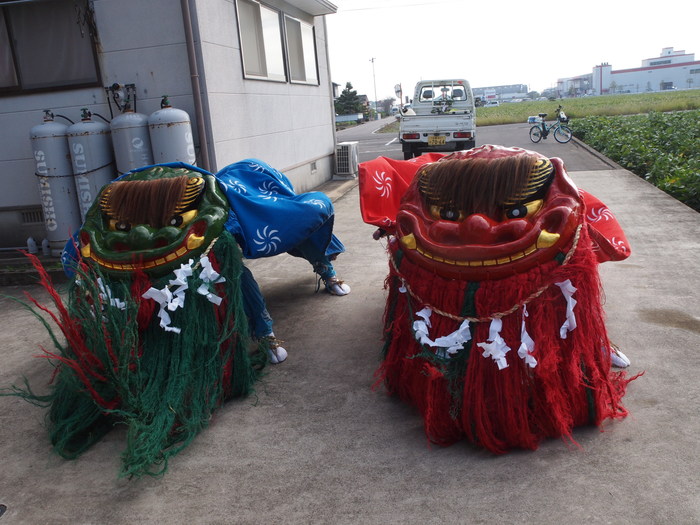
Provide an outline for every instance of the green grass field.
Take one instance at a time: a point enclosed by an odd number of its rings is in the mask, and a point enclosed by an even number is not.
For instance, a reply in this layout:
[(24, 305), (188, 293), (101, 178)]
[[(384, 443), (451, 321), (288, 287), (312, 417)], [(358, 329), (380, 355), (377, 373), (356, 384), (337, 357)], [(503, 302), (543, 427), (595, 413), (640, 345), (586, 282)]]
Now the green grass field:
[(667, 112), (700, 109), (700, 89), (652, 93), (611, 95), (594, 97), (570, 98), (553, 101), (528, 101), (516, 103), (504, 103), (497, 107), (486, 107), (476, 108), (477, 126), (481, 126), (527, 122), (527, 118), (541, 112), (549, 114), (548, 118), (553, 120), (557, 107), (561, 104), (565, 112), (571, 119), (594, 116), (608, 116), (629, 115), (653, 112)]
[[(573, 119), (594, 116), (606, 116), (629, 115), (653, 112), (667, 112), (700, 109), (700, 89), (653, 93), (610, 95), (595, 97), (570, 98), (553, 101), (527, 101), (516, 103), (504, 103), (497, 107), (481, 107), (476, 110), (477, 126), (519, 123), (527, 122), (528, 116), (534, 116), (541, 112), (549, 114), (548, 119), (553, 120), (556, 108), (561, 104), (569, 117)], [(398, 133), (398, 122), (383, 127), (382, 132), (391, 133)]]

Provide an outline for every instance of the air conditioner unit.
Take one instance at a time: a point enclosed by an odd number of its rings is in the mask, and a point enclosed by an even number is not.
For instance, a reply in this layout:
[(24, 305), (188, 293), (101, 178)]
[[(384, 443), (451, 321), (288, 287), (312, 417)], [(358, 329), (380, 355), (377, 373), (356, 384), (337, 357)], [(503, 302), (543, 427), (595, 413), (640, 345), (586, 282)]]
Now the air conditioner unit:
[(336, 148), (335, 163), (335, 174), (343, 178), (356, 177), (359, 169), (358, 164), (358, 142), (342, 142), (337, 144)]

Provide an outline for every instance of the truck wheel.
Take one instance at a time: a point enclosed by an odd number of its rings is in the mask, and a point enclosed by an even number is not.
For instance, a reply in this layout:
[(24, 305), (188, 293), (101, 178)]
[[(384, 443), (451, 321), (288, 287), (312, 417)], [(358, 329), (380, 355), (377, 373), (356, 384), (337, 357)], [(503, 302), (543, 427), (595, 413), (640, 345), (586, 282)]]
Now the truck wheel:
[(404, 160), (409, 160), (415, 157), (417, 157), (421, 155), (421, 151), (416, 148), (410, 147), (408, 151), (404, 150)]
[(471, 149), (475, 148), (476, 144), (475, 138), (466, 142), (466, 145), (465, 149)]

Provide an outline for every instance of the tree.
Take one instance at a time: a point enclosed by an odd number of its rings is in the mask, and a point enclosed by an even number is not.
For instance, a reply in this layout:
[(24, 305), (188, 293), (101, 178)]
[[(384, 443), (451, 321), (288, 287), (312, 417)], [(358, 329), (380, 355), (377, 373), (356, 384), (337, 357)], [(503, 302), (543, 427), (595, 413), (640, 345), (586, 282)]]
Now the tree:
[(384, 99), (383, 100), (379, 102), (379, 108), (381, 112), (385, 115), (386, 115), (390, 114), (392, 106), (396, 99), (392, 97)]
[(347, 82), (345, 88), (335, 102), (335, 110), (337, 115), (344, 115), (356, 113), (362, 113), (364, 108), (360, 102), (356, 91), (352, 89), (353, 87), (351, 83)]

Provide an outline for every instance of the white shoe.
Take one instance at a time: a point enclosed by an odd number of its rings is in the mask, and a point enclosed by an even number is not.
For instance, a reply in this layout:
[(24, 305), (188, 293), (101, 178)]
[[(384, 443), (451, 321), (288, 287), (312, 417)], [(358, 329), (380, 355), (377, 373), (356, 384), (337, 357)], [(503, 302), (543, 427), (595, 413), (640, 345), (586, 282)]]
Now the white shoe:
[(282, 341), (276, 338), (273, 332), (263, 337), (268, 343), (268, 359), (271, 364), (278, 364), (286, 360), (288, 356), (288, 352), (281, 345)]
[(625, 368), (630, 366), (631, 362), (628, 357), (617, 348), (612, 348), (611, 351), (612, 366), (620, 368)]
[(325, 280), (325, 285), (328, 292), (333, 295), (339, 296), (343, 296), (349, 294), (352, 289), (343, 281), (334, 276)]
[(268, 349), (268, 357), (271, 364), (278, 364), (286, 360), (288, 356), (287, 350), (280, 346), (279, 346), (274, 349)]

